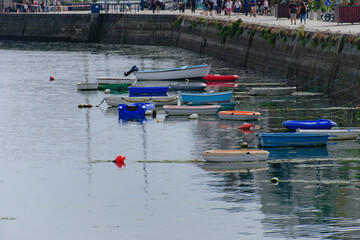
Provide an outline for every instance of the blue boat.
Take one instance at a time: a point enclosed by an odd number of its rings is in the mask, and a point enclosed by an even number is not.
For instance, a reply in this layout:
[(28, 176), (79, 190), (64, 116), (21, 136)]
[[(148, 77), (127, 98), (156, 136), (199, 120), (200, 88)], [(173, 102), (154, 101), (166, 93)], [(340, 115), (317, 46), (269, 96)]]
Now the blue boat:
[(131, 104), (119, 104), (118, 107), (119, 119), (123, 120), (140, 119), (144, 119), (146, 111), (154, 111), (155, 107), (155, 105), (151, 103), (135, 103)]
[(258, 135), (259, 144), (264, 147), (298, 147), (319, 146), (323, 146), (327, 144), (330, 134), (310, 133), (301, 133), (294, 132), (290, 133), (262, 133)]
[(130, 87), (128, 88), (130, 97), (137, 96), (167, 96), (167, 92), (169, 88), (168, 86), (156, 86), (154, 87)]
[(330, 120), (326, 119), (318, 119), (316, 120), (288, 120), (283, 122), (282, 125), (287, 128), (292, 130), (301, 129), (330, 129), (338, 124)]
[(187, 103), (198, 104), (204, 104), (209, 103), (207, 104), (219, 103), (223, 103), (230, 102), (233, 94), (232, 90), (228, 92), (210, 93), (187, 93), (177, 92), (179, 93), (179, 97), (183, 104), (189, 104)]

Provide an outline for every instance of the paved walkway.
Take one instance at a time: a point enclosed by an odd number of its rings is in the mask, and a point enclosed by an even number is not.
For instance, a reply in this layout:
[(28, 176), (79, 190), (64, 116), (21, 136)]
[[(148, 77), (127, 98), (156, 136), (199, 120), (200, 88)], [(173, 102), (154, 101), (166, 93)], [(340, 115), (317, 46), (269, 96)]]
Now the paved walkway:
[[(360, 34), (360, 23), (356, 23), (352, 24), (350, 23), (338, 24), (335, 22), (325, 22), (321, 20), (316, 20), (316, 13), (315, 16), (315, 20), (311, 20), (307, 19), (305, 26), (305, 30), (312, 31), (327, 31), (344, 33), (351, 34)], [(261, 16), (257, 15), (256, 17), (245, 16), (244, 14), (240, 14), (240, 18), (245, 22), (254, 23), (271, 26), (280, 26), (294, 29), (299, 28), (300, 24), (300, 19), (297, 19), (297, 25), (290, 25), (290, 19), (284, 18), (277, 19), (273, 16)], [(232, 15), (230, 19), (224, 15), (219, 16), (215, 15), (211, 16), (205, 16), (201, 14), (202, 10), (198, 10), (197, 9), (195, 13), (191, 13), (190, 9), (186, 9), (185, 13), (181, 13), (181, 15), (190, 16), (206, 17), (216, 19), (221, 19), (235, 21), (239, 18), (235, 15)], [(157, 14), (163, 14), (180, 15), (179, 11), (160, 10), (160, 13), (154, 13)], [(60, 13), (57, 12), (53, 14), (71, 13), (86, 14), (90, 14), (86, 11), (64, 11)], [(147, 10), (137, 12), (133, 11), (130, 13), (124, 13), (127, 14), (153, 14), (151, 10)], [(108, 13), (112, 13), (111, 11)]]
[[(352, 24), (350, 23), (338, 24), (335, 22), (325, 22), (321, 20), (316, 20), (315, 16), (315, 20), (311, 20), (307, 19), (305, 26), (305, 30), (316, 31), (326, 31), (346, 33), (356, 34), (360, 34), (360, 23), (356, 23)], [(284, 18), (280, 18), (278, 19), (273, 16), (261, 16), (257, 15), (256, 17), (245, 16), (244, 14), (240, 14), (240, 18), (241, 18), (243, 22), (255, 23), (263, 25), (276, 26), (280, 26), (290, 28), (299, 28), (300, 24), (300, 19), (296, 20), (297, 25), (291, 25), (290, 19)], [(196, 13), (191, 13), (190, 10), (186, 10), (184, 15), (189, 16), (199, 16), (212, 18), (229, 20), (227, 16), (223, 15), (219, 16), (215, 15), (211, 16), (205, 16), (200, 14), (201, 10), (197, 10)], [(161, 11), (160, 14), (179, 14), (179, 11)], [(230, 20), (235, 21), (239, 18), (232, 14)], [(139, 12), (140, 14), (152, 12), (146, 10), (142, 12)]]

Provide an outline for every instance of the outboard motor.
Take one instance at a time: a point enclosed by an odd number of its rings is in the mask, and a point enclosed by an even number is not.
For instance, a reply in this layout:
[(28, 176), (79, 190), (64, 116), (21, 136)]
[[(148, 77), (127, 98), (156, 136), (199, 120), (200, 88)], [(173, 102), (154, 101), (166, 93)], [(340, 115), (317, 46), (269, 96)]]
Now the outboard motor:
[(135, 64), (128, 72), (124, 72), (124, 76), (128, 76), (129, 75), (135, 71), (138, 71), (139, 70), (136, 66)]

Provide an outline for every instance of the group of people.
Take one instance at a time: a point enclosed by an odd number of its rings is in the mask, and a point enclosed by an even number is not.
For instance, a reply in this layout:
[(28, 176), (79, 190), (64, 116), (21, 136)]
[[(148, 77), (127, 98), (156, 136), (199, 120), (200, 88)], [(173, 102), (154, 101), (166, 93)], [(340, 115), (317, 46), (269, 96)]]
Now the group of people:
[[(243, 4), (240, 0), (231, 1), (233, 0), (203, 0), (203, 7), (204, 15), (213, 15), (214, 10), (216, 15), (221, 15), (221, 12), (224, 11), (224, 14), (230, 18), (232, 12), (236, 13), (238, 17), (240, 13), (243, 6), (243, 11), (246, 16), (249, 12), (251, 16), (256, 16), (256, 6), (260, 4), (255, 0), (245, 0)], [(195, 12), (197, 1), (195, 0), (189, 0), (190, 2), (191, 12)], [(265, 14), (266, 16), (269, 8), (269, 4), (268, 0), (264, 0), (263, 3)], [(181, 0), (180, 4), (180, 11), (184, 12), (185, 4), (183, 0)], [(250, 12), (249, 9), (249, 5), (250, 7)]]

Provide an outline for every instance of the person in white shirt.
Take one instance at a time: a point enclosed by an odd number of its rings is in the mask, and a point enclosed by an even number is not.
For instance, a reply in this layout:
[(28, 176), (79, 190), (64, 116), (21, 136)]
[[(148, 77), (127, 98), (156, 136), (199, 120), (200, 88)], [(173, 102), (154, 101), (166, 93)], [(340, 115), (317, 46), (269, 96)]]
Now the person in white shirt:
[(241, 0), (237, 0), (234, 4), (235, 12), (237, 13), (237, 17), (239, 17), (239, 15), (242, 5), (240, 1)]
[(228, 18), (230, 18), (232, 9), (232, 1), (230, 0), (228, 0), (225, 5), (227, 13), (228, 13)]
[(264, 4), (263, 2), (265, 11), (264, 15), (267, 16), (269, 5), (268, 0), (264, 0)]

